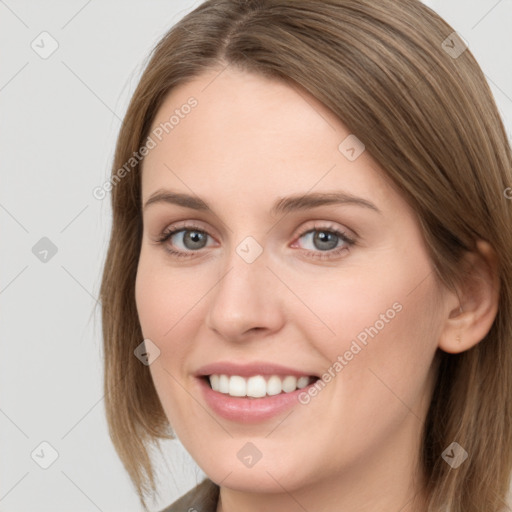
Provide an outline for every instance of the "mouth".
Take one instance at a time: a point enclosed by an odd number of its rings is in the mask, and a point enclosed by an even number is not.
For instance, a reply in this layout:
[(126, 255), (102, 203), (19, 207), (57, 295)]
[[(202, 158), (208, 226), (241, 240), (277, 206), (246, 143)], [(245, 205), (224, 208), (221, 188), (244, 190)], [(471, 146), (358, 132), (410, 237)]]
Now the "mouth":
[(214, 373), (210, 375), (200, 376), (213, 391), (233, 397), (240, 398), (254, 399), (287, 394), (303, 389), (319, 380), (319, 377), (313, 375), (309, 376), (305, 375), (300, 376), (294, 375), (259, 375), (245, 376)]
[(257, 361), (248, 362), (218, 361), (201, 367), (195, 373), (205, 403), (214, 414), (225, 419), (241, 424), (264, 422), (277, 416), (298, 405), (302, 407), (300, 400), (301, 394), (306, 393), (319, 381), (320, 377), (305, 369), (307, 365), (298, 365), (294, 367), (287, 367), (273, 362)]

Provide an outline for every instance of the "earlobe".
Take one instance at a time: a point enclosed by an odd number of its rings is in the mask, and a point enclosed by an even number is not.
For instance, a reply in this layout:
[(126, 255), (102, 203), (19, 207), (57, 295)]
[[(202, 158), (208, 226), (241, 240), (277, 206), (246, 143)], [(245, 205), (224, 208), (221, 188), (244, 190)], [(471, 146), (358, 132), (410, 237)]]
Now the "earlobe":
[(484, 339), (491, 328), (498, 311), (500, 282), (497, 256), (494, 250), (486, 241), (481, 240), (477, 242), (477, 251), (468, 254), (465, 263), (467, 268), (461, 283), (456, 292), (447, 291), (446, 310), (444, 323), (439, 340), (439, 349), (449, 353), (460, 353), (470, 349)]

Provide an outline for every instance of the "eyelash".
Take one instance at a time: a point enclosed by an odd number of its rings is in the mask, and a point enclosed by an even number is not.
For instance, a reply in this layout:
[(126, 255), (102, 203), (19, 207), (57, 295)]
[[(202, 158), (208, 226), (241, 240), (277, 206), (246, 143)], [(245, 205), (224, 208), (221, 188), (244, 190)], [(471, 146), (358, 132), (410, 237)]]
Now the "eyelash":
[[(340, 238), (344, 245), (328, 251), (317, 251), (305, 250), (307, 255), (320, 260), (328, 260), (334, 258), (344, 251), (348, 249), (356, 244), (355, 240), (342, 231), (330, 225), (318, 226), (316, 225), (300, 233), (297, 237), (298, 240), (305, 235), (315, 231), (333, 234)], [(196, 231), (209, 236), (207, 232), (197, 226), (192, 225), (188, 225), (175, 229), (167, 229), (157, 238), (156, 243), (163, 245), (175, 234), (184, 231)], [(190, 254), (198, 251), (187, 251), (189, 252), (176, 251), (165, 244), (165, 250), (174, 257), (184, 258), (194, 257)]]

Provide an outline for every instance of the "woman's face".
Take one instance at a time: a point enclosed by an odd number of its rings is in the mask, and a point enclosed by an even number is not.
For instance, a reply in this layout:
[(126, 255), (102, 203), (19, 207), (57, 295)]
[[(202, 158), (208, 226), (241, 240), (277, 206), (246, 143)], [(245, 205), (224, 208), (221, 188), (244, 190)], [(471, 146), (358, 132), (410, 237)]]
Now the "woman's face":
[(161, 353), (149, 368), (165, 412), (179, 439), (211, 480), (233, 489), (269, 492), (291, 491), (324, 482), (359, 480), (360, 475), (379, 477), (379, 485), (410, 473), (420, 450), (421, 429), (430, 400), (433, 381), (432, 363), (441, 329), (442, 290), (437, 287), (417, 220), (403, 198), (387, 182), (382, 171), (347, 128), (330, 111), (302, 89), (229, 68), (223, 72), (213, 70), (172, 91), (160, 109), (152, 126), (153, 147), (144, 161), (142, 184), (144, 230), (136, 283), (136, 300), (143, 335), (157, 346)]

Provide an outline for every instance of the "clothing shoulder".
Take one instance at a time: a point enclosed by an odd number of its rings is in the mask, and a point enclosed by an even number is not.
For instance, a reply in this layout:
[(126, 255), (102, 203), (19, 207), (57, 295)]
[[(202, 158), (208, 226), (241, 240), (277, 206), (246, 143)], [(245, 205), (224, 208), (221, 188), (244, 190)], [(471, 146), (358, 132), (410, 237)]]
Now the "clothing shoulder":
[(216, 512), (219, 493), (219, 486), (214, 483), (209, 479), (206, 479), (169, 506), (160, 512)]

